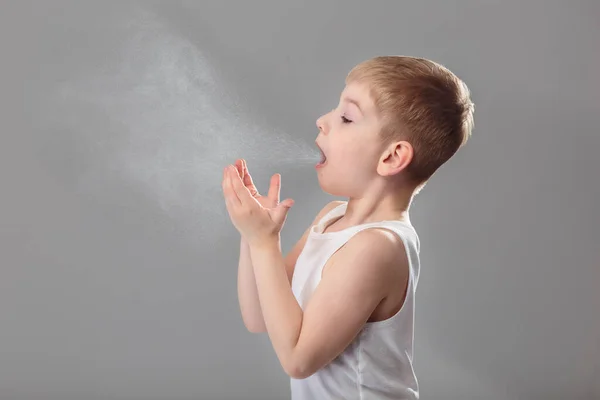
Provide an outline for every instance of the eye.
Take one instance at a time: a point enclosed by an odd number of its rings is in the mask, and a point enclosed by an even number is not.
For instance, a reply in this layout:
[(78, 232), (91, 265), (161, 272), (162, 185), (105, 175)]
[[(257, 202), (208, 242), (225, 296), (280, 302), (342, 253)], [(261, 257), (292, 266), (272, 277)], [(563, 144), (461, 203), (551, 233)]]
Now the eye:
[(351, 123), (352, 121), (345, 117), (346, 116), (341, 116), (342, 122), (345, 124)]

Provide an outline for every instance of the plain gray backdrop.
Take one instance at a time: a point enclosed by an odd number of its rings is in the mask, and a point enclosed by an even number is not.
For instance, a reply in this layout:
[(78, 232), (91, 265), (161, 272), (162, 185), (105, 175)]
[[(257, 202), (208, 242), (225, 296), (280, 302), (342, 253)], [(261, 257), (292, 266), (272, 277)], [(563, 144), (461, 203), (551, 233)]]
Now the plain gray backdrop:
[(239, 237), (225, 213), (220, 187), (223, 166), (244, 156), (262, 192), (272, 173), (282, 172), (282, 196), (296, 199), (281, 236), (284, 250), (290, 249), (320, 208), (333, 198), (320, 190), (312, 164), (294, 161), (312, 148), (317, 132), (314, 119), (336, 106), (346, 73), (356, 64), (375, 55), (398, 54), (428, 57), (445, 65), (468, 83), (476, 106), (474, 135), (466, 147), (438, 172), (417, 198), (411, 216), (421, 238), (422, 273), (417, 294), (415, 364), (423, 399), (545, 399), (600, 399), (600, 258), (599, 119), (600, 7), (598, 1), (305, 1), (65, 2), (3, 1), (0, 17), (0, 184), (0, 400), (217, 399), (289, 399), (289, 383), (266, 336), (246, 333), (238, 309), (236, 284)]

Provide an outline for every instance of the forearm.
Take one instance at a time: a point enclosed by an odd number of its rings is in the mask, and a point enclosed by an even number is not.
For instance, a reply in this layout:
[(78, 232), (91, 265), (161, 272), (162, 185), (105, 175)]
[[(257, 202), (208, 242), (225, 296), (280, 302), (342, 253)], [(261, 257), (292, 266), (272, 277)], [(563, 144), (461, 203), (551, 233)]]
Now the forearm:
[(264, 321), (259, 300), (256, 282), (251, 259), (250, 249), (248, 243), (242, 238), (240, 242), (240, 251), (238, 271), (238, 297), (240, 309), (245, 326), (251, 332), (257, 333), (266, 331), (266, 327)]
[(282, 254), (279, 240), (273, 240), (259, 246), (250, 246), (250, 251), (263, 318), (267, 331), (275, 351), (284, 369), (288, 370), (293, 367), (294, 351), (301, 331), (303, 312), (293, 294), (286, 272), (284, 259)]

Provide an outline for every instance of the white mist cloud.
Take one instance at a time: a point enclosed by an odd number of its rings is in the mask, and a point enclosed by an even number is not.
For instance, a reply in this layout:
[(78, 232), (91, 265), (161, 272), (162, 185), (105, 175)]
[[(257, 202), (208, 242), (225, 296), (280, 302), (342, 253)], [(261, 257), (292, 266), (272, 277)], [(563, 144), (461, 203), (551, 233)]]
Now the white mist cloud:
[[(216, 73), (204, 54), (190, 41), (179, 35), (156, 15), (146, 10), (138, 10), (136, 17), (115, 21), (115, 28), (125, 33), (118, 60), (101, 64), (95, 69), (61, 83), (52, 102), (53, 118), (69, 126), (69, 130), (76, 133), (72, 139), (84, 143), (90, 157), (102, 157), (94, 163), (88, 162), (86, 170), (79, 173), (77, 183), (82, 190), (94, 191), (94, 183), (100, 175), (124, 180), (141, 188), (154, 199), (161, 209), (180, 222), (199, 228), (202, 236), (215, 236), (217, 223), (228, 222), (221, 191), (222, 168), (239, 157), (276, 158), (278, 162), (289, 164), (293, 157), (306, 161), (319, 158), (314, 149), (292, 141), (284, 135), (275, 135), (266, 127), (257, 125), (232, 96), (225, 93)], [(262, 167), (253, 165), (254, 171)]]

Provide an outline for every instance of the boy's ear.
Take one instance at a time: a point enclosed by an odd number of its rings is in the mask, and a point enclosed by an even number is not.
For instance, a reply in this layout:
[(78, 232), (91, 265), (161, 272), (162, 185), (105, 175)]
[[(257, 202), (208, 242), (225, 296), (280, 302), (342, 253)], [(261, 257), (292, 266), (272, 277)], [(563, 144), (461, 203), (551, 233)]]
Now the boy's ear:
[(411, 144), (406, 141), (399, 141), (391, 144), (385, 149), (381, 157), (377, 172), (383, 176), (390, 176), (395, 175), (406, 169), (414, 157), (414, 150)]

